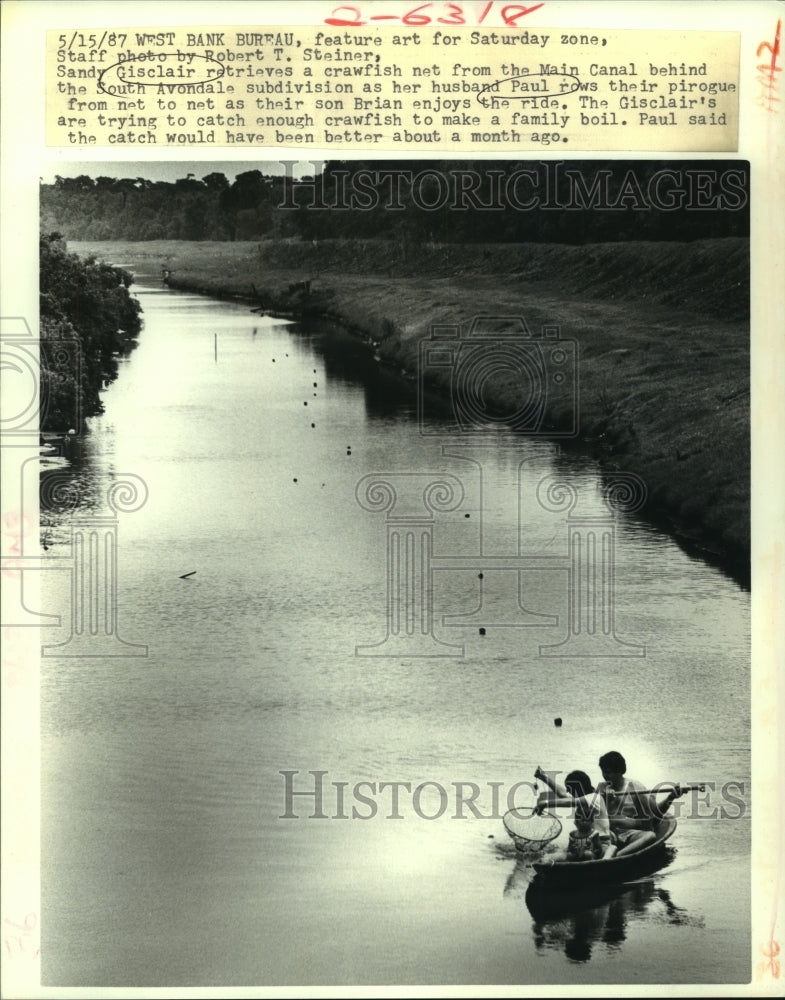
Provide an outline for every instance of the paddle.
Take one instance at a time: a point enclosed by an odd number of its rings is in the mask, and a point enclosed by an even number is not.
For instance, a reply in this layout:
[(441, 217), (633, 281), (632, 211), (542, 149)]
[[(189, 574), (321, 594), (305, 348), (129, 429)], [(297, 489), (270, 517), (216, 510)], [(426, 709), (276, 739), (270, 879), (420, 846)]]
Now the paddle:
[[(683, 785), (678, 783), (666, 782), (662, 787), (651, 789), (628, 789), (618, 792), (608, 788), (602, 789), (601, 795), (612, 795), (621, 797), (629, 795), (655, 795), (665, 791), (669, 791), (668, 784), (679, 794), (694, 790), (705, 791), (705, 783)], [(557, 783), (552, 779), (538, 766), (534, 773), (535, 780), (542, 780), (552, 791), (557, 791)]]
[[(661, 787), (653, 789), (635, 789), (622, 791), (618, 792), (610, 789), (603, 789), (602, 794), (622, 797), (635, 795), (658, 794), (665, 791), (669, 791), (667, 784)], [(677, 783), (673, 785), (673, 790), (681, 794), (694, 790), (705, 791), (705, 783), (681, 785)]]

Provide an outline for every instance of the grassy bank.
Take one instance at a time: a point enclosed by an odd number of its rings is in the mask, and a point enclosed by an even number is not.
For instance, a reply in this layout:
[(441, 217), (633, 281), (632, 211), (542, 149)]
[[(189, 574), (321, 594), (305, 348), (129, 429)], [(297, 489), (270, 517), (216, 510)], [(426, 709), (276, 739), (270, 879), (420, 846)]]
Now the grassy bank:
[[(581, 440), (610, 468), (639, 473), (648, 486), (650, 515), (664, 521), (677, 537), (700, 546), (743, 580), (747, 578), (750, 535), (749, 462), (749, 409), (748, 242), (739, 238), (696, 242), (603, 244), (575, 247), (559, 245), (478, 245), (410, 247), (396, 242), (321, 241), (318, 245), (299, 242), (70, 244), (70, 250), (95, 253), (160, 283), (162, 265), (171, 269), (171, 285), (225, 297), (246, 298), (273, 311), (296, 312), (309, 308), (334, 317), (366, 340), (396, 371), (417, 372), (419, 344), (434, 324), (460, 325), (465, 331), (474, 315), (523, 316), (535, 336), (543, 326), (559, 325), (563, 337), (578, 341)], [(494, 386), (501, 405), (510, 408), (516, 386), (500, 381)], [(568, 415), (554, 410), (548, 419), (559, 425)], [(448, 373), (434, 387), (448, 391)]]

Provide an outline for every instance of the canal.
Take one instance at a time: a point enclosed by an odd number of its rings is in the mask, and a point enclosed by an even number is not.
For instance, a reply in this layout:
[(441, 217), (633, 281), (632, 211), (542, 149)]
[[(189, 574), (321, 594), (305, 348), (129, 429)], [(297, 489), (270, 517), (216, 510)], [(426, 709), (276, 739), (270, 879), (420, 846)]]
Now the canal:
[[(252, 314), (248, 307), (140, 285), (145, 324), (138, 345), (104, 394), (105, 413), (91, 420), (80, 462), (46, 461), (53, 500), (41, 513), (49, 548), (86, 588), (71, 590), (71, 572), (46, 573), (46, 612), (63, 616), (62, 627), (45, 629), (42, 665), (42, 946), (44, 986), (140, 987), (430, 984), (731, 983), (750, 976), (750, 594), (718, 569), (692, 557), (635, 513), (645, 485), (631, 477), (611, 480), (595, 463), (548, 440), (474, 427), (461, 435), (443, 409), (381, 371), (367, 348), (316, 322), (309, 326)], [(532, 875), (501, 824), (509, 800), (531, 804), (535, 766), (562, 772), (579, 767), (599, 780), (598, 756), (612, 748), (625, 754), (629, 775), (645, 782), (706, 782), (707, 790), (678, 800), (680, 821), (664, 866), (651, 877), (553, 912), (533, 912), (526, 895)], [(80, 498), (70, 510), (61, 488)]]

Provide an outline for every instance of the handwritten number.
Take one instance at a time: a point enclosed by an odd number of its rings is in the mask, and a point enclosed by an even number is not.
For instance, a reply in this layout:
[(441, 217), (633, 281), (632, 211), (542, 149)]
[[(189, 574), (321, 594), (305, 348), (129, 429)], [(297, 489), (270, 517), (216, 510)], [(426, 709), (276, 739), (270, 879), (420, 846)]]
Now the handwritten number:
[(481, 24), (483, 23), (493, 4), (493, 0), (489, 0), (478, 19), (478, 23)]
[(780, 50), (781, 22), (778, 20), (773, 44), (768, 42), (763, 42), (756, 48), (756, 57), (761, 58), (763, 53), (767, 51), (772, 55), (769, 63), (762, 63), (757, 65), (758, 75), (757, 79), (761, 89), (757, 104), (769, 111), (776, 111), (775, 105), (781, 102), (775, 93), (777, 78), (776, 74), (781, 72), (782, 68), (777, 63)]
[(403, 24), (409, 26), (423, 26), (431, 23), (432, 18), (428, 15), (417, 13), (425, 8), (429, 8), (433, 5), (430, 3), (424, 3), (408, 12), (401, 19)]
[(462, 8), (457, 4), (453, 3), (449, 3), (445, 5), (450, 13), (450, 16), (438, 18), (438, 23), (449, 25), (461, 25), (466, 23), (464, 18)]
[[(449, 25), (462, 25), (467, 24), (463, 4), (449, 2), (443, 5), (443, 16), (436, 18), (424, 11), (435, 6), (431, 1), (411, 9), (400, 18), (402, 24), (406, 26), (424, 26), (434, 23)], [(352, 5), (342, 5), (332, 9), (332, 16), (325, 19), (325, 23), (332, 26), (347, 27), (358, 27), (369, 23), (362, 18), (360, 8)], [(529, 6), (518, 4), (509, 4), (501, 8), (501, 19), (506, 26), (515, 27), (519, 19), (545, 6), (543, 2)], [(494, 5), (494, 0), (487, 0), (476, 22), (482, 25)]]
[[(340, 6), (332, 10), (333, 17), (325, 18), (325, 23), (334, 26), (345, 26), (349, 27), (356, 26), (361, 26), (367, 23), (361, 20), (361, 13), (358, 8), (351, 6)], [(350, 11), (354, 16), (355, 20), (347, 20), (335, 16), (341, 11)]]
[(544, 6), (544, 3), (540, 3), (530, 7), (514, 4), (503, 7), (501, 11), (501, 17), (505, 24), (511, 26), (515, 26), (518, 20), (522, 17)]
[(764, 42), (759, 45), (756, 51), (756, 57), (760, 57), (763, 50), (767, 50), (771, 52), (772, 56), (770, 66), (772, 70), (779, 69), (776, 64), (780, 49), (780, 44), (781, 22), (778, 20), (773, 47), (769, 42)]

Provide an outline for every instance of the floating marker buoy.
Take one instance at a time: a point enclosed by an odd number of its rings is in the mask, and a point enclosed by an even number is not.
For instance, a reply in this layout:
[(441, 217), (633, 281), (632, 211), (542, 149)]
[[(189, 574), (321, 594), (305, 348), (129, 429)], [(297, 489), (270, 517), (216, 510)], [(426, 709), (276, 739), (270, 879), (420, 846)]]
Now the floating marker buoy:
[(482, 636), (486, 635), (486, 630), (484, 627), (480, 627), (479, 630), (479, 634)]
[(562, 717), (558, 717), (554, 719), (554, 724), (557, 728), (562, 726)]

